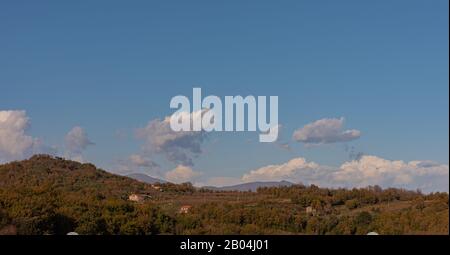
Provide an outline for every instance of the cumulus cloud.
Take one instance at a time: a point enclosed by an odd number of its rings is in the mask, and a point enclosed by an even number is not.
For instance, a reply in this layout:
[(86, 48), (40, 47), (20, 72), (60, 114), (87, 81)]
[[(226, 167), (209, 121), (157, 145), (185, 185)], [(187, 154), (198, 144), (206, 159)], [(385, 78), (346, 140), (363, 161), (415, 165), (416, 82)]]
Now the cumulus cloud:
[(66, 134), (65, 139), (65, 144), (66, 152), (67, 156), (73, 160), (79, 161), (82, 162), (84, 161), (83, 156), (83, 151), (87, 149), (87, 147), (94, 144), (93, 142), (89, 140), (88, 136), (84, 129), (78, 126), (76, 126), (73, 128)]
[(448, 190), (449, 186), (448, 178), (449, 176), (449, 169), (448, 165), (434, 163), (427, 161), (414, 161), (406, 162), (399, 160), (392, 161), (374, 156), (362, 156), (359, 160), (355, 160), (342, 164), (339, 170), (333, 174), (333, 178), (336, 182), (348, 185), (357, 184), (357, 186), (363, 186), (381, 184), (387, 187), (391, 186), (396, 187), (401, 187), (411, 189), (419, 188), (425, 191), (428, 191), (437, 188), (437, 190)]
[(320, 168), (320, 166), (313, 162), (308, 162), (303, 158), (295, 158), (283, 164), (275, 165), (271, 165), (259, 168), (260, 169), (253, 170), (248, 173), (243, 175), (242, 180), (246, 182), (261, 181), (266, 181), (294, 179), (298, 178), (298, 176), (302, 171), (307, 172), (310, 174), (314, 171)]
[(0, 111), (0, 162), (6, 162), (14, 160), (20, 160), (28, 157), (36, 153), (54, 153), (53, 149), (45, 146), (41, 140), (37, 138), (34, 138), (26, 133), (30, 125), (30, 122), (25, 111), (17, 110), (12, 110), (10, 111)]
[(293, 135), (293, 139), (299, 142), (307, 144), (325, 144), (341, 142), (345, 142), (357, 139), (361, 136), (361, 132), (355, 129), (343, 130), (344, 118), (331, 118), (327, 119), (322, 119), (306, 125), (302, 128), (295, 131)]
[[(158, 119), (150, 121), (146, 127), (137, 130), (136, 135), (138, 139), (143, 139), (144, 143), (143, 148), (144, 153), (150, 154), (159, 153), (163, 155), (171, 162), (188, 166), (193, 166), (193, 158), (196, 157), (202, 153), (201, 145), (206, 138), (207, 133), (202, 131), (182, 131), (176, 132), (171, 129), (170, 124), (170, 115), (162, 120)], [(201, 111), (190, 114), (194, 118), (201, 118)]]
[(134, 165), (140, 167), (158, 167), (159, 165), (153, 161), (149, 159), (137, 154), (134, 154), (129, 157), (129, 161)]
[(296, 158), (282, 164), (266, 166), (249, 172), (242, 177), (242, 181), (276, 181), (287, 180), (292, 182), (308, 184), (314, 184), (326, 187), (365, 187), (369, 185), (379, 185), (383, 187), (394, 187), (410, 189), (420, 189), (426, 192), (437, 191), (448, 191), (449, 187), (449, 166), (428, 161), (414, 161), (406, 162), (398, 160), (393, 161), (373, 156), (364, 155), (360, 159), (347, 162), (338, 167), (330, 167), (307, 161), (303, 158)]
[(165, 173), (165, 179), (171, 182), (178, 183), (191, 182), (195, 180), (195, 178), (199, 177), (202, 173), (195, 171), (191, 168), (187, 166), (179, 165), (174, 169), (169, 171)]

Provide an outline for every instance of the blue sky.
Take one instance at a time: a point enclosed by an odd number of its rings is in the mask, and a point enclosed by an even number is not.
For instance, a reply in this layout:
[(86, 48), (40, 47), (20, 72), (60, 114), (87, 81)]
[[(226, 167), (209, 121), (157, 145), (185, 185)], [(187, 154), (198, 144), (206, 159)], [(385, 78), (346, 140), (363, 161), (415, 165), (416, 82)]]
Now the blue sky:
[[(239, 177), (250, 170), (273, 164), (282, 164), (297, 156), (325, 165), (337, 166), (350, 160), (348, 149), (390, 160), (428, 160), (448, 165), (449, 146), (448, 1), (409, 1), (224, 1), (220, 2), (204, 1), (46, 1), (3, 1), (0, 5), (0, 110), (25, 110), (30, 120), (28, 135), (39, 138), (49, 146), (56, 146), (59, 154), (64, 154), (64, 138), (73, 127), (81, 126), (94, 144), (83, 149), (83, 158), (107, 169), (117, 168), (117, 162), (133, 154), (140, 154), (143, 141), (135, 137), (136, 130), (145, 127), (150, 120), (170, 115), (169, 100), (177, 94), (191, 96), (193, 87), (201, 87), (204, 95), (214, 94), (221, 97), (239, 95), (279, 95), (279, 119), (283, 127), (282, 140), (291, 144), (291, 150), (287, 151), (275, 146), (257, 142), (257, 133), (233, 134), (214, 133), (201, 145), (204, 152), (195, 159), (194, 169), (201, 170), (203, 178), (218, 176)], [(344, 128), (361, 130), (361, 138), (348, 142), (311, 146), (292, 141), (292, 133), (307, 124), (321, 119), (345, 117)], [(147, 156), (158, 163), (163, 173), (177, 166), (157, 153)]]

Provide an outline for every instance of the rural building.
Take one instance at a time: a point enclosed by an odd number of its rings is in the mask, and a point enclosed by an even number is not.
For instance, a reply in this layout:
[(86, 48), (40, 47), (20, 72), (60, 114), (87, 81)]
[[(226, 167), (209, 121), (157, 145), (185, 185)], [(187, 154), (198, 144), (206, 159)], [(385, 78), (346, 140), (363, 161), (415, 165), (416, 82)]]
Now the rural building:
[(184, 214), (189, 213), (190, 210), (192, 206), (190, 205), (184, 205), (180, 208), (179, 212)]
[(143, 202), (145, 199), (150, 197), (150, 196), (142, 194), (132, 194), (129, 196), (129, 200), (135, 202)]
[(312, 207), (313, 206), (309, 206), (307, 207), (306, 208), (306, 213), (311, 215), (315, 215), (317, 211), (317, 210)]
[(160, 187), (162, 186), (156, 185), (151, 185), (152, 188), (158, 191), (162, 192), (164, 190)]

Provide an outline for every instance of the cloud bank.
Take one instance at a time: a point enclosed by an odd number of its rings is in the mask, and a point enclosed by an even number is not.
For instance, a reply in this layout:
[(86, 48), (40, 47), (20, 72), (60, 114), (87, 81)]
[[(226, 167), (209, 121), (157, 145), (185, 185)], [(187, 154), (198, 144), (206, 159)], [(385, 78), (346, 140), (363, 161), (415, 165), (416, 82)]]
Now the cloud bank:
[(330, 118), (328, 119), (322, 119), (306, 125), (302, 128), (295, 131), (293, 135), (293, 139), (298, 142), (301, 142), (307, 144), (327, 144), (332, 143), (345, 142), (357, 139), (361, 136), (361, 132), (355, 129), (343, 130), (344, 118)]
[(371, 185), (379, 185), (383, 187), (395, 187), (409, 189), (420, 189), (426, 192), (437, 191), (449, 191), (449, 166), (428, 161), (414, 161), (406, 162), (399, 160), (393, 161), (374, 156), (365, 155), (359, 159), (343, 163), (340, 167), (333, 167), (321, 165), (314, 162), (309, 162), (302, 158), (295, 158), (283, 164), (266, 166), (251, 171), (242, 177), (242, 182), (265, 181), (278, 181), (285, 180), (297, 183), (314, 184), (325, 187), (365, 187)]

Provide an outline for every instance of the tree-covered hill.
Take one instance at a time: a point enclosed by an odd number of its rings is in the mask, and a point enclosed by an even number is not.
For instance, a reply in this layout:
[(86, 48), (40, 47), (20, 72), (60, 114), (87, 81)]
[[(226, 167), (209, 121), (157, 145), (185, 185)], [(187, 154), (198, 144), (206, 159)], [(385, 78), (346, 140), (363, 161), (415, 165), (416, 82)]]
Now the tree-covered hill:
[[(27, 160), (19, 162), (14, 162), (0, 166), (0, 229), (5, 227), (4, 231), (16, 232), (20, 234), (63, 234), (73, 231), (92, 234), (113, 234), (118, 233), (141, 234), (163, 233), (166, 229), (154, 228), (155, 224), (151, 224), (155, 217), (160, 217), (164, 221), (164, 215), (160, 214), (157, 209), (144, 204), (137, 205), (127, 200), (131, 193), (142, 193), (157, 196), (157, 192), (150, 185), (136, 181), (132, 179), (112, 174), (96, 168), (93, 164), (84, 164), (44, 155), (38, 155)], [(141, 226), (137, 223), (142, 220)]]

